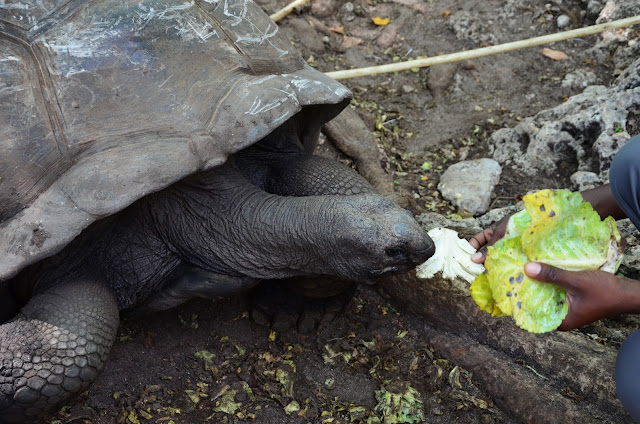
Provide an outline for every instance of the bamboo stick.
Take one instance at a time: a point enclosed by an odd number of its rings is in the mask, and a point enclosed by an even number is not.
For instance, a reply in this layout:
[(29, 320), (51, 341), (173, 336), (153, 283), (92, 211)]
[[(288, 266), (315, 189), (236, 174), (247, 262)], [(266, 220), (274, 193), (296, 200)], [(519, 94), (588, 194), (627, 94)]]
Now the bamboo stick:
[(412, 68), (426, 67), (441, 64), (450, 63), (503, 53), (521, 49), (585, 36), (634, 25), (640, 24), (640, 15), (601, 24), (523, 40), (492, 46), (426, 58), (356, 69), (328, 72), (327, 75), (337, 80), (408, 70)]
[(291, 3), (273, 14), (269, 17), (275, 22), (276, 22), (291, 13), (294, 9), (296, 7), (309, 2), (312, 0), (296, 0)]

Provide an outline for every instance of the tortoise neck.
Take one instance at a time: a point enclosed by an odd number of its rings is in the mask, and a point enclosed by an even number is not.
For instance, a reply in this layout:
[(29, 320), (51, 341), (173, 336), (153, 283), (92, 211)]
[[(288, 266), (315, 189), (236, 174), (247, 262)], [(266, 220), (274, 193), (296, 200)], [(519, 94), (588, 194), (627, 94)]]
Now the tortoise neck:
[(326, 239), (332, 235), (327, 226), (332, 220), (334, 198), (329, 196), (287, 197), (270, 194), (252, 185), (233, 166), (225, 166), (172, 187), (153, 212), (157, 227), (164, 231), (162, 236), (184, 261), (213, 272), (235, 276), (249, 276), (255, 278), (282, 278), (304, 274), (329, 272), (329, 267), (324, 261), (324, 250), (329, 243)]

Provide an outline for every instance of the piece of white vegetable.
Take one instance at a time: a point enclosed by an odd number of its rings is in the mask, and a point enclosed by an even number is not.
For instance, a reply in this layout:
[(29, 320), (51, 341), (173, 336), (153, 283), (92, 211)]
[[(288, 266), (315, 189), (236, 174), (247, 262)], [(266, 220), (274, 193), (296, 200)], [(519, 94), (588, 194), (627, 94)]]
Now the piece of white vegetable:
[(437, 272), (442, 272), (442, 277), (448, 279), (453, 280), (460, 277), (470, 283), (474, 280), (476, 276), (484, 271), (484, 266), (471, 261), (470, 256), (477, 251), (466, 240), (459, 238), (457, 232), (449, 229), (437, 227), (429, 231), (428, 234), (434, 242), (436, 247), (435, 254), (425, 262), (416, 268), (417, 277), (424, 279), (432, 278)]

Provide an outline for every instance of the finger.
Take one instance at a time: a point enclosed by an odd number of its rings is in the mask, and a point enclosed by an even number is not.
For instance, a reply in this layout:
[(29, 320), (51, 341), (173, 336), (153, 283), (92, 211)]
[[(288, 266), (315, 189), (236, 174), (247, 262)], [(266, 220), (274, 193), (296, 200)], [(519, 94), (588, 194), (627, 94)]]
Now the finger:
[(561, 269), (548, 265), (536, 262), (529, 262), (524, 266), (525, 273), (532, 278), (541, 281), (554, 284), (565, 289), (573, 288), (573, 282), (570, 273)]
[(471, 257), (472, 262), (480, 264), (484, 263), (487, 255), (487, 245), (493, 234), (493, 228), (488, 228), (477, 234), (470, 239), (469, 242), (477, 251)]
[(474, 249), (478, 249), (483, 246), (487, 244), (491, 238), (493, 234), (493, 228), (488, 228), (470, 238), (469, 242)]
[(503, 238), (506, 232), (509, 217), (507, 216), (496, 223), (493, 227), (493, 229), (488, 245), (492, 245), (496, 243), (499, 239)]

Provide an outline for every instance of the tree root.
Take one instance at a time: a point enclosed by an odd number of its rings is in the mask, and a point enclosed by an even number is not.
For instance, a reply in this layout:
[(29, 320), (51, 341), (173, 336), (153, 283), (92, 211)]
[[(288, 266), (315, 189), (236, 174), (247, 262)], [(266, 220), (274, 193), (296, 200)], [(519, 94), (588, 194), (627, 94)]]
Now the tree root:
[(420, 280), (411, 272), (384, 283), (384, 289), (395, 303), (425, 319), (425, 334), (438, 354), (467, 369), (493, 398), (495, 403), (519, 422), (552, 423), (562, 422), (597, 423), (627, 423), (632, 421), (616, 397), (614, 377), (616, 349), (599, 343), (578, 332), (533, 334), (517, 328), (510, 317), (494, 318), (477, 307), (463, 285), (442, 279)]

